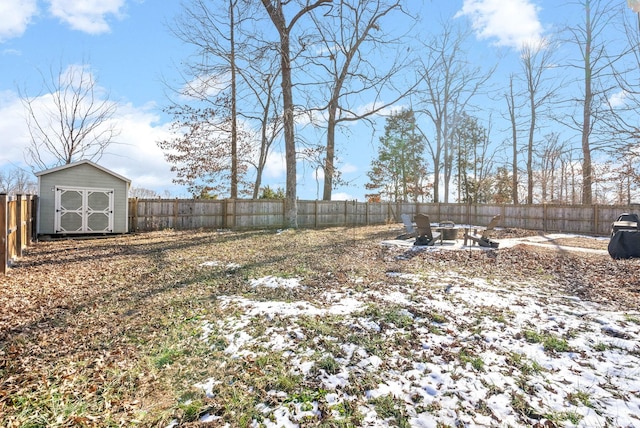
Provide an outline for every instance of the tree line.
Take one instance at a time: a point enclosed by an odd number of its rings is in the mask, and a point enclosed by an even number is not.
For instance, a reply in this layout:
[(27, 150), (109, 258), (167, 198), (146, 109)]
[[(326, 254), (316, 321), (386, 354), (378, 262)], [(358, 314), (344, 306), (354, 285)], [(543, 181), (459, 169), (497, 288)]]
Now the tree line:
[(13, 167), (0, 170), (0, 193), (14, 196), (20, 194), (26, 195), (27, 194), (36, 194), (37, 186), (31, 174), (24, 169), (17, 167)]
[[(460, 20), (443, 19), (436, 32), (428, 33), (405, 0), (328, 0), (308, 1), (192, 0), (183, 18), (174, 27), (175, 34), (194, 50), (184, 66), (185, 85), (175, 89), (180, 101), (169, 106), (177, 129), (187, 131), (160, 143), (178, 176), (177, 181), (195, 190), (205, 185), (234, 197), (245, 191), (258, 198), (263, 171), (274, 142), (284, 140), (286, 163), (286, 203), (288, 224), (296, 225), (296, 166), (300, 159), (323, 171), (323, 200), (331, 199), (331, 191), (342, 180), (337, 167), (341, 148), (336, 142), (336, 131), (348, 122), (374, 122), (377, 117), (386, 116), (385, 134), (379, 139), (378, 152), (368, 173), (369, 200), (405, 200), (525, 203), (552, 201), (590, 204), (612, 194), (622, 202), (630, 202), (632, 191), (638, 184), (637, 122), (631, 119), (637, 111), (638, 33), (635, 14), (610, 0), (578, 0), (581, 16), (556, 33), (523, 45), (518, 53), (520, 66), (499, 86), (492, 82), (498, 64), (488, 66), (474, 63), (469, 51), (474, 32)], [(324, 141), (306, 141), (299, 135), (302, 129), (315, 126), (322, 130)], [(407, 23), (405, 32), (389, 32), (384, 30), (392, 18)], [(480, 101), (489, 99), (502, 107), (488, 113)], [(498, 114), (510, 129), (492, 130)], [(594, 155), (606, 155), (609, 161), (593, 162)], [(510, 135), (497, 143), (494, 135)], [(250, 171), (254, 182), (244, 182)]]
[[(537, 202), (630, 204), (640, 182), (639, 168), (637, 74), (640, 18), (616, 2), (586, 0), (576, 2), (582, 12), (580, 21), (569, 24), (556, 34), (523, 45), (519, 52), (519, 70), (512, 72), (506, 85), (497, 89), (490, 84), (494, 68), (481, 69), (468, 62), (468, 53), (464, 48), (470, 34), (444, 21), (441, 32), (428, 39), (420, 64), (422, 80), (412, 97), (411, 108), (388, 117), (384, 136), (380, 138), (379, 152), (369, 172), (369, 199), (449, 201), (450, 196), (461, 202), (533, 203)], [(419, 184), (416, 179), (423, 176), (426, 165), (409, 161), (400, 172), (393, 169), (393, 162), (387, 162), (388, 170), (380, 169), (391, 152), (403, 156), (397, 146), (389, 143), (389, 125), (402, 120), (406, 127), (417, 129), (402, 144), (417, 147), (425, 146), (433, 180)], [(504, 108), (491, 113), (501, 115), (511, 128), (497, 133), (502, 140), (496, 143), (492, 130), (496, 122), (475, 100), (488, 91), (493, 91), (492, 99)], [(428, 132), (423, 131), (421, 118), (431, 125)], [(396, 180), (403, 182), (399, 193)], [(411, 141), (421, 135), (422, 141)]]
[[(519, 67), (501, 82), (494, 81), (498, 65), (474, 60), (471, 50), (474, 31), (461, 19), (443, 18), (437, 28), (422, 26), (410, 0), (187, 0), (182, 14), (171, 24), (171, 32), (186, 45), (179, 82), (168, 82), (169, 100), (165, 110), (172, 118), (173, 138), (158, 142), (176, 175), (174, 182), (187, 186), (194, 196), (261, 197), (263, 174), (277, 144), (283, 142), (286, 168), (285, 215), (289, 226), (297, 226), (297, 166), (300, 161), (322, 172), (322, 198), (330, 201), (333, 189), (343, 181), (338, 168), (343, 150), (336, 135), (355, 122), (371, 125), (372, 133), (378, 117), (385, 117), (384, 135), (379, 138), (377, 157), (372, 161), (367, 186), (369, 200), (400, 200), (497, 202), (514, 204), (553, 201), (590, 204), (609, 194), (628, 204), (638, 186), (638, 70), (640, 63), (640, 29), (638, 16), (615, 0), (579, 0), (569, 3), (582, 12), (555, 33), (520, 46)], [(108, 127), (101, 136), (94, 127), (91, 133), (70, 132), (60, 138), (76, 153), (102, 152), (118, 131)], [(104, 122), (112, 115), (111, 103), (95, 103), (89, 117)], [(31, 114), (33, 148), (42, 150), (41, 127)], [(90, 83), (80, 94), (91, 98)], [(307, 140), (310, 129), (322, 138)], [(58, 80), (61, 87), (74, 86)]]

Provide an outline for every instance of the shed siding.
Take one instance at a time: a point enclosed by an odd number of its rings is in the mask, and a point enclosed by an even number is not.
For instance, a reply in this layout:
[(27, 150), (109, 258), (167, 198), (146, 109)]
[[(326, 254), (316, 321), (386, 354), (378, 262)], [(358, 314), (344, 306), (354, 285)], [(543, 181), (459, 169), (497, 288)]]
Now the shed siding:
[(55, 186), (61, 186), (88, 188), (114, 189), (114, 233), (128, 233), (128, 183), (89, 164), (80, 164), (76, 166), (42, 175), (39, 178), (40, 182), (38, 234), (54, 234), (55, 198)]

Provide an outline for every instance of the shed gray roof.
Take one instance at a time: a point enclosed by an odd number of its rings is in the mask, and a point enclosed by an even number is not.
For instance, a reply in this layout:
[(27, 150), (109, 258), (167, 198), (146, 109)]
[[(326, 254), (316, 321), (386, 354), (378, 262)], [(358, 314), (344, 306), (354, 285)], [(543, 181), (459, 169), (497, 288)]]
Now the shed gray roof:
[(34, 175), (38, 177), (66, 169), (75, 167), (80, 165), (85, 164), (92, 166), (100, 170), (117, 178), (130, 184), (131, 180), (120, 175), (95, 163), (88, 160), (82, 160), (72, 163), (63, 165), (49, 169), (37, 172)]

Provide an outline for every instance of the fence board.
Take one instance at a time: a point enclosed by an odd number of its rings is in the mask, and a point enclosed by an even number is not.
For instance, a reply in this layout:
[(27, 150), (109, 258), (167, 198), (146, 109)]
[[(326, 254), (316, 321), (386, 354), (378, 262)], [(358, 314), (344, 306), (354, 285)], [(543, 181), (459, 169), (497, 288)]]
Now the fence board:
[(18, 209), (21, 205), (14, 199), (8, 201), (7, 208), (7, 221), (6, 225), (7, 233), (7, 256), (9, 261), (14, 259), (19, 254), (20, 250), (18, 247), (19, 241), (17, 237), (19, 233), (18, 224), (18, 217), (17, 213)]
[[(298, 227), (321, 227), (352, 226), (401, 222), (400, 215), (404, 213), (412, 215), (423, 213), (429, 215), (432, 222), (452, 221), (457, 224), (487, 225), (496, 214), (502, 215), (499, 227), (506, 227), (546, 231), (555, 231), (584, 234), (607, 235), (612, 221), (622, 212), (640, 212), (640, 205), (605, 206), (599, 205), (592, 206), (551, 204), (535, 205), (509, 205), (489, 204), (475, 205), (451, 203), (440, 203), (388, 202), (372, 203), (352, 201), (298, 201)], [(133, 231), (147, 231), (168, 228), (184, 229), (215, 228), (253, 229), (258, 228), (280, 228), (285, 226), (284, 200), (165, 200), (159, 199), (137, 200), (130, 201), (130, 223)]]
[(229, 222), (225, 227), (234, 227), (240, 229), (248, 229), (278, 227), (282, 227), (284, 220), (284, 204), (282, 200), (234, 200), (234, 208), (235, 218), (233, 222)]
[[(506, 205), (488, 204), (478, 205), (439, 203), (388, 202), (372, 203), (352, 201), (298, 201), (298, 223), (300, 227), (325, 227), (370, 225), (401, 222), (400, 215), (404, 213), (412, 215), (423, 213), (429, 215), (432, 222), (452, 221), (457, 224), (466, 224), (484, 226), (498, 213), (502, 216), (499, 227), (510, 227), (551, 232), (556, 231), (581, 234), (608, 235), (613, 221), (623, 212), (640, 213), (640, 205), (596, 205), (592, 206), (548, 204), (538, 205)], [(211, 200), (189, 199), (131, 199), (129, 203), (130, 231), (148, 231), (166, 229), (232, 228), (242, 229), (279, 228), (285, 226), (284, 200)], [(0, 273), (5, 273), (9, 261), (21, 255), (24, 248), (32, 243), (35, 234), (37, 197), (20, 195), (11, 199), (5, 194), (0, 194), (0, 269)]]
[(7, 225), (8, 203), (8, 196), (5, 194), (0, 194), (0, 262), (0, 273), (5, 274), (6, 272), (8, 261), (8, 247), (7, 242), (8, 234)]

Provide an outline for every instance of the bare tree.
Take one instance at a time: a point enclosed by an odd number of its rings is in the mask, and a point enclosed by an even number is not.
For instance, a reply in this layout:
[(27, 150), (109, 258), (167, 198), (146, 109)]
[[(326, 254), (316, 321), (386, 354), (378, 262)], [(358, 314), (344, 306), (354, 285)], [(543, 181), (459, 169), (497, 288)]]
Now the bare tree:
[[(326, 142), (325, 147), (323, 200), (330, 200), (335, 178), (335, 132), (340, 123), (358, 121), (369, 117), (394, 104), (407, 93), (407, 89), (397, 91), (393, 98), (382, 102), (380, 92), (384, 89), (388, 91), (394, 88), (393, 80), (400, 70), (408, 66), (407, 58), (397, 56), (383, 64), (371, 62), (373, 58), (393, 58), (392, 52), (400, 52), (406, 56), (407, 49), (397, 49), (401, 39), (383, 30), (386, 26), (384, 19), (395, 14), (402, 14), (403, 19), (410, 19), (402, 9), (403, 0), (374, 0), (370, 1), (348, 0), (341, 0), (328, 11), (320, 16), (314, 14), (313, 19), (319, 34), (321, 50), (319, 55), (315, 52), (312, 61), (321, 71), (318, 79), (326, 88), (323, 92), (327, 95), (325, 104), (319, 108), (326, 113)], [(357, 111), (353, 108), (357, 101), (368, 94), (375, 100), (366, 111)]]
[(153, 190), (141, 187), (136, 187), (132, 186), (129, 190), (129, 197), (132, 198), (146, 199), (159, 198), (160, 194)]
[[(211, 106), (217, 111), (221, 107), (229, 111), (229, 117), (223, 119), (227, 126), (225, 132), (229, 133), (229, 142), (230, 178), (229, 193), (231, 198), (238, 198), (239, 171), (238, 146), (238, 68), (237, 48), (242, 42), (238, 37), (238, 30), (250, 14), (247, 1), (241, 0), (228, 0), (213, 2), (202, 0), (192, 0), (184, 7), (182, 15), (176, 20), (173, 30), (174, 35), (184, 43), (195, 48), (195, 53), (185, 62), (186, 86), (177, 90), (182, 95), (186, 95)], [(219, 97), (219, 92), (228, 92), (228, 97)], [(226, 105), (221, 106), (217, 103), (223, 99)]]
[(247, 68), (241, 68), (237, 71), (241, 76), (248, 89), (252, 93), (257, 105), (257, 110), (253, 112), (240, 109), (237, 114), (260, 124), (258, 133), (260, 142), (257, 159), (250, 158), (246, 160), (256, 168), (256, 173), (253, 188), (253, 199), (259, 198), (262, 182), (263, 173), (273, 144), (282, 132), (283, 123), (280, 108), (281, 94), (276, 88), (276, 82), (279, 77), (279, 61), (272, 55), (273, 51), (270, 46), (266, 47), (253, 55), (254, 59), (249, 63)]
[[(265, 17), (257, 13), (263, 8), (260, 4), (246, 0), (190, 0), (182, 14), (175, 22), (173, 30), (176, 37), (195, 50), (183, 62), (183, 81), (175, 91), (179, 97), (179, 102), (169, 100), (173, 111), (184, 108), (184, 96), (192, 100), (188, 103), (194, 106), (203, 105), (215, 112), (228, 112), (227, 117), (218, 114), (220, 131), (228, 134), (228, 154), (223, 155), (229, 162), (229, 193), (232, 198), (238, 197), (238, 193), (244, 193), (246, 189), (237, 187), (242, 184), (253, 188), (253, 199), (258, 197), (262, 181), (262, 176), (272, 145), (281, 132), (280, 94), (275, 85), (280, 73), (277, 46), (266, 38), (258, 26)], [(250, 184), (244, 180), (247, 165), (252, 165), (255, 169), (255, 183)], [(247, 152), (246, 135), (255, 132), (253, 150)], [(210, 128), (212, 116), (196, 116), (205, 119), (203, 126)], [(212, 151), (220, 139), (216, 138), (210, 142)], [(193, 141), (194, 145), (204, 148), (207, 143)], [(221, 171), (215, 162), (207, 162), (212, 166), (216, 166), (216, 171)], [(200, 168), (200, 174), (207, 175), (208, 171)], [(194, 146), (194, 158), (199, 156)]]
[(559, 142), (557, 133), (552, 133), (545, 136), (545, 142), (536, 152), (536, 156), (539, 169), (541, 192), (541, 202), (553, 202), (559, 199), (557, 193), (563, 187), (557, 183), (558, 177), (558, 173), (565, 150), (563, 144)]
[(277, 32), (279, 37), (279, 53), (281, 65), (281, 82), (283, 102), (283, 125), (285, 145), (286, 169), (285, 221), (288, 226), (297, 228), (297, 196), (295, 124), (293, 94), (291, 43), (291, 33), (297, 22), (304, 16), (320, 6), (330, 4), (333, 0), (318, 0), (311, 2), (307, 1), (296, 11), (286, 14), (292, 16), (289, 20), (285, 17), (284, 6), (298, 3), (291, 1), (283, 2), (279, 0), (262, 0), (262, 3), (270, 18), (274, 28)]
[(582, 186), (581, 175), (581, 168), (579, 158), (574, 152), (574, 150), (569, 150), (567, 160), (563, 162), (563, 167), (564, 195), (565, 195), (564, 199), (567, 203), (574, 204), (578, 204), (582, 193), (580, 190)]
[(518, 187), (519, 180), (518, 159), (518, 137), (517, 110), (516, 99), (514, 91), (514, 77), (512, 74), (509, 79), (509, 92), (505, 96), (507, 104), (511, 130), (511, 146), (512, 150), (511, 171), (511, 196), (513, 204), (519, 204)]
[(616, 193), (616, 203), (621, 204), (631, 204), (634, 196), (637, 196), (637, 192), (640, 187), (640, 155), (637, 146), (635, 150), (630, 150), (623, 155), (615, 159), (615, 166), (613, 169), (613, 181), (617, 184)]
[(547, 40), (542, 39), (536, 42), (524, 45), (520, 53), (521, 63), (523, 71), (525, 89), (524, 94), (528, 108), (528, 119), (527, 146), (526, 150), (527, 156), (526, 166), (527, 172), (527, 203), (532, 205), (533, 201), (534, 175), (534, 142), (539, 128), (538, 124), (542, 110), (556, 95), (557, 86), (551, 83), (547, 73), (555, 64), (553, 56), (555, 51), (553, 45)]
[(581, 108), (581, 112), (575, 120), (573, 114), (567, 124), (580, 132), (581, 138), (582, 164), (582, 204), (593, 204), (593, 188), (594, 178), (593, 174), (592, 153), (600, 146), (609, 142), (610, 128), (606, 129), (605, 133), (598, 135), (599, 128), (607, 128), (607, 122), (604, 116), (609, 112), (603, 108), (607, 103), (607, 98), (611, 95), (611, 91), (618, 87), (613, 76), (613, 65), (625, 54), (621, 52), (611, 53), (608, 48), (616, 45), (605, 37), (605, 31), (616, 27), (616, 21), (621, 15), (621, 5), (611, 0), (578, 0), (574, 2), (581, 7), (584, 13), (584, 21), (568, 28), (570, 36), (569, 42), (575, 45), (579, 52), (579, 59), (569, 65), (582, 73), (581, 81), (582, 89), (581, 97), (572, 101), (577, 103)]
[(116, 112), (116, 106), (100, 88), (88, 66), (73, 66), (55, 72), (51, 68), (48, 77), (41, 73), (43, 88), (38, 96), (28, 96), (25, 90), (19, 89), (19, 95), (26, 112), (26, 119), (30, 136), (30, 144), (25, 153), (27, 163), (34, 169), (44, 169), (74, 162), (81, 159), (98, 160), (120, 132), (113, 118)]
[(468, 28), (457, 30), (448, 21), (443, 24), (443, 30), (424, 43), (424, 53), (419, 66), (424, 86), (418, 90), (423, 95), (418, 106), (414, 106), (415, 112), (426, 115), (432, 125), (434, 137), (429, 139), (426, 129), (418, 128), (427, 140), (427, 146), (434, 168), (434, 202), (439, 202), (441, 174), (444, 173), (444, 201), (449, 202), (449, 185), (454, 168), (453, 161), (454, 155), (451, 138), (456, 125), (455, 121), (469, 106), (472, 98), (478, 93), (494, 70), (483, 72), (480, 68), (469, 63), (464, 47), (471, 34)]
[(640, 114), (640, 83), (638, 79), (640, 66), (640, 4), (637, 0), (627, 2), (633, 13), (626, 11), (622, 14), (624, 34), (627, 41), (628, 50), (620, 62), (616, 64), (615, 79), (621, 90), (617, 95), (607, 98), (610, 115), (610, 126), (617, 143), (611, 146), (610, 154), (615, 163), (612, 169), (614, 179), (618, 186), (616, 190), (617, 196), (617, 203), (631, 203), (634, 192), (639, 183), (638, 164), (640, 153), (640, 127), (637, 119)]
[(7, 168), (0, 170), (0, 193), (5, 193), (10, 195), (25, 194), (37, 194), (37, 185), (32, 175), (23, 169), (21, 168), (15, 167), (11, 169)]

